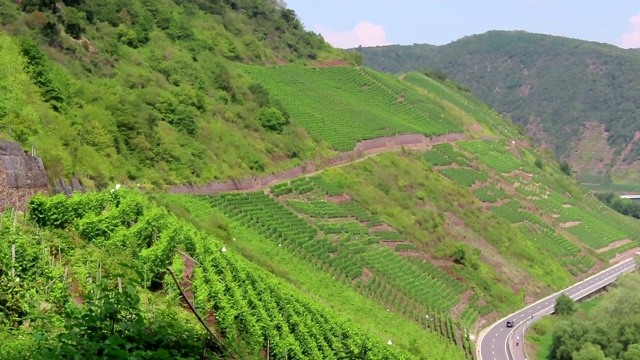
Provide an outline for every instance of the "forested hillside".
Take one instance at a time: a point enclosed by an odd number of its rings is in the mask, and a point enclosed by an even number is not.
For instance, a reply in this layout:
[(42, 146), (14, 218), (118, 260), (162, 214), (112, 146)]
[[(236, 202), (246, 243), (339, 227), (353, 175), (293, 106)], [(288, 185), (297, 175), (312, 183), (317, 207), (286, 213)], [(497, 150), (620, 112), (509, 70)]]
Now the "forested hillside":
[(33, 143), (52, 178), (77, 176), (88, 185), (104, 186), (112, 182), (133, 182), (154, 185), (199, 182), (277, 171), (331, 153), (330, 146), (310, 137), (265, 90), (238, 70), (236, 62), (256, 64), (316, 64), (326, 62), (357, 63), (357, 57), (332, 48), (317, 35), (304, 30), (294, 11), (277, 1), (191, 1), (187, 2), (130, 0), (96, 1), (0, 0), (0, 117), (6, 137), (11, 127), (15, 139), (26, 147)]
[(500, 112), (512, 118), (516, 123), (523, 124), (539, 145), (547, 145), (554, 149), (562, 159), (567, 160), (584, 182), (637, 182), (640, 178), (636, 170), (640, 154), (640, 146), (636, 133), (640, 128), (637, 118), (640, 113), (640, 84), (637, 80), (640, 74), (640, 58), (635, 51), (621, 49), (611, 45), (519, 31), (492, 31), (481, 35), (469, 36), (443, 46), (424, 45), (359, 48), (366, 65), (378, 70), (394, 73), (423, 69), (438, 70), (470, 89), (472, 93)]

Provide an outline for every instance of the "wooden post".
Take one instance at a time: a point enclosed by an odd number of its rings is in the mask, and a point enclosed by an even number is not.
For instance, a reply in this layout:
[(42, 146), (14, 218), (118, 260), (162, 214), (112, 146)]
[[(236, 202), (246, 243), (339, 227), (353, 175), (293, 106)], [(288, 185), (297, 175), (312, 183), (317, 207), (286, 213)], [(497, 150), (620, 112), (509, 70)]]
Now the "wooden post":
[(16, 244), (12, 245), (12, 272), (11, 270), (12, 277), (15, 277), (15, 267), (14, 267), (16, 255), (15, 254), (15, 245)]
[[(170, 274), (176, 286), (180, 292), (184, 301), (185, 301), (193, 313), (204, 328), (205, 328), (217, 345), (228, 351), (230, 350), (227, 347), (216, 335), (208, 326), (196, 310), (194, 306), (188, 298), (181, 287), (179, 282), (174, 273), (171, 267), (167, 267), (167, 270)], [(236, 356), (232, 353), (230, 353), (229, 356), (232, 359), (236, 359)]]
[(120, 293), (122, 293), (122, 284), (121, 279), (122, 278), (118, 277), (118, 288)]

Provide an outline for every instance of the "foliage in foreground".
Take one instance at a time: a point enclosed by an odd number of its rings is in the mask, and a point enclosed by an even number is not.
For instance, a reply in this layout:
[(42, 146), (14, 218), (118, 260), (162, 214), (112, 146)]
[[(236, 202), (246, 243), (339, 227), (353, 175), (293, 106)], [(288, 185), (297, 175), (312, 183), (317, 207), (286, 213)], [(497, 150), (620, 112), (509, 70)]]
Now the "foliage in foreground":
[[(47, 229), (37, 230), (21, 222), (8, 211), (0, 219), (0, 341), (3, 345), (0, 349), (0, 359), (61, 359), (105, 357), (112, 358), (126, 358), (205, 359), (216, 358), (220, 352), (190, 315), (173, 306), (171, 302), (151, 297), (137, 278), (143, 279), (143, 274), (136, 274), (125, 267), (114, 265), (118, 261), (129, 261), (126, 252), (114, 246), (107, 252), (91, 243), (86, 243), (70, 232)], [(12, 246), (15, 246), (15, 261), (12, 261)], [(124, 270), (122, 274), (116, 273), (117, 269)]]

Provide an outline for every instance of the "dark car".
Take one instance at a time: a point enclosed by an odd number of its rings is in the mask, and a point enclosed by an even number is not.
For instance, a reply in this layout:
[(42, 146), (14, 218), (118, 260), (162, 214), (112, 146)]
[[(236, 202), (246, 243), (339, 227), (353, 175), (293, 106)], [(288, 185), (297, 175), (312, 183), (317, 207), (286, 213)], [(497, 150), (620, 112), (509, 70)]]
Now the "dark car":
[(514, 326), (514, 321), (512, 320), (508, 320), (506, 323), (506, 327), (509, 327), (510, 328)]

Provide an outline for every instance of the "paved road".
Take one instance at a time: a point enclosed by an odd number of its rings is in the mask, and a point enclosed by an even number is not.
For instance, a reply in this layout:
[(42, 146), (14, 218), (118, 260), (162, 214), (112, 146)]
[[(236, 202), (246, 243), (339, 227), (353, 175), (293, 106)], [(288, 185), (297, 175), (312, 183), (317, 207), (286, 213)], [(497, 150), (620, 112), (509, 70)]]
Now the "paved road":
[[(541, 317), (553, 312), (556, 299), (563, 293), (575, 300), (579, 299), (612, 282), (623, 274), (631, 271), (636, 267), (635, 258), (632, 258), (605, 270), (566, 289), (541, 300), (497, 322), (481, 334), (479, 339), (480, 347), (480, 360), (525, 360), (522, 341), (524, 332), (529, 325)], [(510, 319), (515, 321), (514, 328), (507, 328), (505, 322)]]

